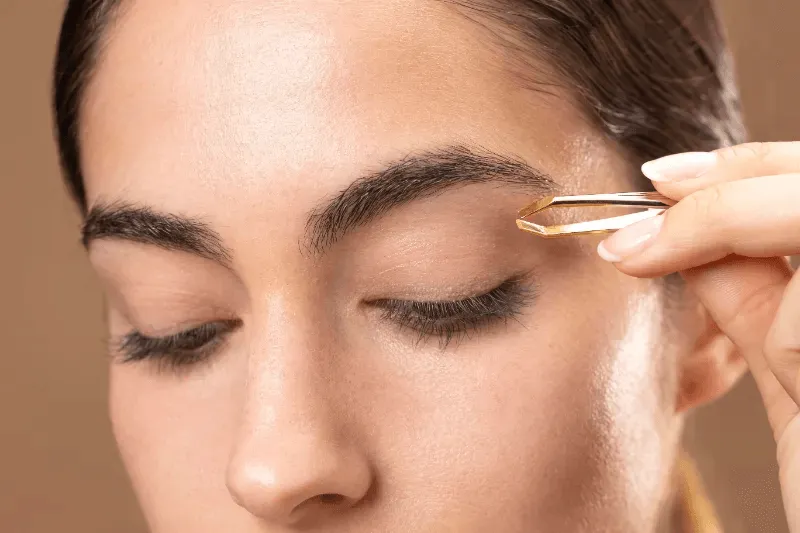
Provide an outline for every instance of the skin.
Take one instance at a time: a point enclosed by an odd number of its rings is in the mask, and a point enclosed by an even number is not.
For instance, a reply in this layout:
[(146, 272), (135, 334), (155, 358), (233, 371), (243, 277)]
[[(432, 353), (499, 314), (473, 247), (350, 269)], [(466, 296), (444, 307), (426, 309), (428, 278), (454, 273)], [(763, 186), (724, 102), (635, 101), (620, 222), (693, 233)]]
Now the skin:
[[(521, 86), (481, 27), (440, 2), (243, 2), (138, 0), (126, 6), (111, 32), (83, 109), (83, 159), (89, 204), (121, 202), (199, 219), (219, 234), (231, 257), (229, 266), (191, 254), (118, 239), (93, 240), (89, 256), (108, 295), (109, 333), (114, 340), (135, 330), (149, 336), (167, 335), (214, 320), (239, 319), (243, 324), (208, 361), (177, 370), (145, 362), (111, 364), (110, 411), (120, 451), (153, 532), (418, 531), (422, 532), (653, 531), (668, 527), (671, 479), (685, 410), (723, 394), (743, 371), (742, 361), (702, 308), (689, 295), (667, 316), (662, 282), (630, 277), (593, 254), (599, 239), (541, 240), (514, 228), (515, 211), (535, 198), (529, 190), (492, 184), (468, 185), (404, 205), (355, 230), (321, 254), (309, 254), (303, 249), (308, 214), (359, 177), (405, 156), (457, 143), (514, 156), (551, 175), (564, 191), (632, 190), (632, 171), (620, 148), (604, 140), (581, 115), (566, 89), (550, 97)], [(514, 320), (492, 324), (446, 346), (393, 323), (367, 304), (377, 299), (429, 300), (458, 299), (488, 291), (514, 275), (535, 292)]]

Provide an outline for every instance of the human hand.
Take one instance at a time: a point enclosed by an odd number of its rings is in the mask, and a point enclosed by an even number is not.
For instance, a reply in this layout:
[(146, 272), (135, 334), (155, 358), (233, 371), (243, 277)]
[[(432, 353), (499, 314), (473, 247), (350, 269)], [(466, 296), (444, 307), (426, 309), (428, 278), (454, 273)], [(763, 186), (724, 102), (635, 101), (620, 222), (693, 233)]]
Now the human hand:
[(665, 214), (625, 228), (604, 241), (598, 248), (601, 257), (615, 264), (620, 271), (638, 277), (656, 277), (679, 271), (720, 328), (734, 343), (747, 361), (760, 390), (777, 443), (782, 492), (791, 532), (800, 533), (800, 345), (800, 274), (795, 274), (785, 256), (800, 254), (800, 142), (787, 143), (751, 143), (708, 153), (679, 154), (645, 164), (642, 170), (654, 183), (658, 191), (677, 202)]

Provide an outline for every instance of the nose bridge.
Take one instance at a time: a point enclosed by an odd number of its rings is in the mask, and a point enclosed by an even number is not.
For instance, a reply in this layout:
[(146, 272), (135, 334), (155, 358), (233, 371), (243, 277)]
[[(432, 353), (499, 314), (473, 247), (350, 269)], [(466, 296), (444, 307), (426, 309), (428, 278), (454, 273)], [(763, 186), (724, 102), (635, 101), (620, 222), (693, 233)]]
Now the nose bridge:
[(343, 425), (353, 417), (341, 412), (337, 403), (336, 374), (331, 344), (320, 330), (320, 320), (300, 309), (290, 309), (277, 297), (268, 307), (262, 328), (252, 337), (239, 426), (228, 467), (228, 488), (235, 502), (257, 516), (276, 523), (293, 523), (304, 518), (330, 513), (332, 509), (355, 505), (368, 492), (372, 477), (368, 460), (352, 437), (354, 433)]
[(265, 335), (252, 343), (245, 383), (238, 443), (239, 448), (254, 447), (260, 450), (259, 455), (266, 458), (270, 449), (291, 448), (290, 440), (295, 446), (310, 439), (332, 439), (338, 433), (335, 404), (335, 379), (328, 355), (316, 344), (318, 340), (312, 331), (299, 331), (308, 327), (281, 320), (280, 322), (269, 319), (270, 324)]

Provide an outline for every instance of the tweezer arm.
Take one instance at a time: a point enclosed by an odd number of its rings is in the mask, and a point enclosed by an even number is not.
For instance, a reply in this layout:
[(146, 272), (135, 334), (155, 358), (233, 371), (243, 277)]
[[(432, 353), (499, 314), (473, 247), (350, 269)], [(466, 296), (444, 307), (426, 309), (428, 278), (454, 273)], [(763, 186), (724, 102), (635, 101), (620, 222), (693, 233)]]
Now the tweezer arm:
[(631, 193), (620, 193), (585, 195), (567, 196), (548, 196), (521, 209), (518, 214), (518, 218), (522, 219), (550, 207), (607, 206), (666, 208), (674, 204), (672, 200), (656, 192), (633, 192)]
[[(656, 192), (638, 192), (636, 193), (625, 193), (567, 196), (548, 196), (521, 209), (518, 214), (517, 225), (519, 229), (545, 237), (557, 237), (612, 232), (639, 221), (654, 216), (674, 204), (672, 200)], [(605, 219), (561, 225), (543, 226), (523, 219), (551, 207), (581, 207), (583, 206), (614, 206), (638, 208), (646, 208), (646, 211)]]

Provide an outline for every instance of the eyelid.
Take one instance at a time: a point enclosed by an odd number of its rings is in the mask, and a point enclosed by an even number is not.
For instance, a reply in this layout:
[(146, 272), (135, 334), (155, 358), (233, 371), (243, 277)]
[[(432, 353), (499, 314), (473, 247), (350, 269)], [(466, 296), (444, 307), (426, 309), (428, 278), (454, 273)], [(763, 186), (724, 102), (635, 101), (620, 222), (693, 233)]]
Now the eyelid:
[(383, 310), (382, 318), (396, 323), (403, 329), (415, 331), (419, 334), (418, 342), (428, 337), (438, 337), (443, 349), (459, 335), (463, 335), (496, 322), (506, 322), (510, 319), (516, 319), (526, 304), (536, 297), (536, 290), (523, 283), (529, 276), (517, 276), (509, 279), (492, 289), (481, 294), (457, 300), (424, 301), (391, 299), (375, 300), (369, 304)]
[[(486, 295), (508, 283), (518, 283), (521, 288), (535, 288), (536, 273), (533, 269), (517, 270), (499, 277), (497, 272), (483, 272), (453, 275), (448, 278), (437, 276), (435, 280), (428, 279), (427, 266), (424, 272), (416, 271), (412, 276), (405, 272), (400, 281), (394, 280), (395, 276), (390, 276), (381, 283), (385, 296), (375, 296), (362, 302), (369, 305), (375, 302), (392, 300), (409, 302), (432, 303), (430, 302), (451, 303), (459, 302)], [(371, 291), (381, 290), (376, 282), (370, 279)], [(485, 265), (480, 268), (487, 269)]]
[[(221, 320), (223, 321), (210, 322), (186, 329), (174, 334), (157, 337), (146, 336), (137, 331), (129, 333), (118, 339), (112, 341), (113, 351), (120, 354), (122, 362), (135, 362), (149, 359), (162, 360), (177, 359), (179, 354), (196, 360), (209, 354), (200, 354), (201, 351), (209, 349), (212, 344), (215, 346), (243, 324), (240, 320)], [(180, 362), (173, 362), (171, 366), (181, 366)]]

